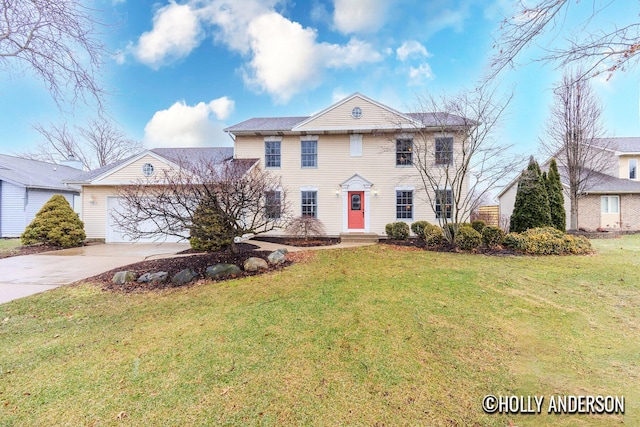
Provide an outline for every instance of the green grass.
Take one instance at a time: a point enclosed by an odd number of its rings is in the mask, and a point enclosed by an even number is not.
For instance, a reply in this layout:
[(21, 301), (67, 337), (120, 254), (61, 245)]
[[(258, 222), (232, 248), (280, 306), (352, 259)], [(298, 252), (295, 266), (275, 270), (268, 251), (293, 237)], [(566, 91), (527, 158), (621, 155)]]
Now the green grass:
[[(496, 257), (400, 250), (381, 245), (348, 250), (318, 251), (312, 259), (279, 272), (229, 282), (204, 284), (160, 293), (123, 295), (104, 292), (92, 285), (68, 286), (0, 306), (0, 426), (219, 425), (270, 425), (577, 426), (640, 425), (640, 334), (637, 327), (640, 314), (640, 235), (594, 242), (598, 255), (581, 257)], [(625, 415), (486, 415), (480, 404), (485, 394), (510, 395), (584, 395), (625, 395)]]
[(0, 238), (0, 254), (7, 252), (12, 252), (21, 245), (21, 243), (20, 239), (16, 238), (17, 239), (8, 239)]

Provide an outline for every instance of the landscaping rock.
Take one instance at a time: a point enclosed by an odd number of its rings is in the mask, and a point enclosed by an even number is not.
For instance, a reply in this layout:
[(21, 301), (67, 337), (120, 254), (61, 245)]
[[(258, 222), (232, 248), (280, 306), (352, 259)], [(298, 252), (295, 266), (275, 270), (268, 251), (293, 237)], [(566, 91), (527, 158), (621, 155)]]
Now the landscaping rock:
[(228, 276), (236, 275), (240, 274), (242, 270), (237, 266), (233, 264), (220, 263), (213, 266), (208, 266), (205, 272), (205, 277), (212, 279)]
[(245, 261), (243, 266), (245, 271), (251, 272), (260, 270), (261, 269), (268, 269), (268, 266), (267, 261), (263, 260), (265, 259), (254, 257), (250, 257)]
[(181, 271), (172, 277), (171, 282), (176, 285), (183, 285), (190, 282), (199, 276), (198, 275), (197, 272), (191, 268), (188, 268)]
[(131, 271), (120, 271), (116, 273), (115, 273), (113, 277), (112, 282), (117, 285), (121, 285), (128, 282), (132, 282), (136, 280), (136, 273), (135, 273)]
[[(269, 254), (267, 258), (269, 263), (273, 265), (281, 264), (285, 262), (285, 253), (287, 252), (282, 252), (282, 248)], [(283, 250), (286, 251), (286, 249)]]
[(140, 276), (137, 280), (138, 283), (162, 283), (166, 281), (168, 277), (168, 273), (163, 271), (162, 272), (148, 273), (146, 273)]

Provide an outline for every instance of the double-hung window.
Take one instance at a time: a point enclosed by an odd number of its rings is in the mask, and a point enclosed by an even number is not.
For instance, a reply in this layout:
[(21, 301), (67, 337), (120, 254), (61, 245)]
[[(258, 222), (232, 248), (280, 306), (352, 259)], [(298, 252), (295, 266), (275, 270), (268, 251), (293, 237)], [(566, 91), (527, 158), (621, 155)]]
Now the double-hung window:
[(453, 137), (437, 137), (435, 140), (435, 163), (438, 165), (451, 165), (453, 158)]
[(629, 171), (629, 179), (636, 179), (637, 177), (637, 160), (635, 159), (629, 159), (628, 163)]
[(413, 145), (412, 139), (408, 138), (401, 138), (396, 140), (396, 166), (408, 166), (412, 165)]
[(317, 217), (317, 191), (301, 191), (301, 216), (308, 216)]
[(317, 156), (318, 152), (317, 149), (318, 147), (317, 140), (301, 140), (301, 168), (317, 168)]
[(269, 191), (265, 193), (265, 217), (268, 219), (280, 219), (281, 215), (281, 203), (282, 205), (281, 196), (281, 191)]
[(396, 219), (402, 220), (403, 219), (413, 219), (413, 191), (409, 190), (396, 190)]
[(452, 190), (436, 190), (435, 195), (435, 207), (436, 219), (446, 218), (451, 220), (452, 214)]
[(265, 141), (265, 164), (266, 168), (281, 168), (281, 141)]

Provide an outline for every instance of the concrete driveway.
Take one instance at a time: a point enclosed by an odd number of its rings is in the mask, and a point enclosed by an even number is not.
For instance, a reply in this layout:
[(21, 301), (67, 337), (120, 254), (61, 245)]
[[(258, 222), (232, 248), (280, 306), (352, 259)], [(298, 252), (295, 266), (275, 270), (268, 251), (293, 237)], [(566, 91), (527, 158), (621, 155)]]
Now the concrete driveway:
[(167, 257), (189, 248), (189, 243), (165, 243), (159, 244), (123, 243), (121, 244), (95, 244), (83, 247), (0, 259), (0, 304), (19, 298), (41, 292), (93, 276), (118, 267), (146, 260)]

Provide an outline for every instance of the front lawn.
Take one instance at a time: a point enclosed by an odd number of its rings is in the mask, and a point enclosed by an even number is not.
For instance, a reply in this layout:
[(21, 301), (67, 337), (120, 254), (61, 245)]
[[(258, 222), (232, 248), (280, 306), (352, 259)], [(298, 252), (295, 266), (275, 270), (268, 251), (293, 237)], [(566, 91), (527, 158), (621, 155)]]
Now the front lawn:
[[(598, 255), (571, 257), (490, 256), (434, 252), (380, 245), (351, 249), (319, 251), (286, 269), (259, 276), (151, 293), (109, 293), (92, 284), (68, 286), (0, 306), (0, 426), (219, 425), (516, 426), (587, 426), (640, 425), (640, 331), (640, 235), (593, 242)], [(482, 397), (488, 394), (534, 396), (571, 395), (616, 395), (625, 397), (625, 415), (485, 415), (482, 410)]]

